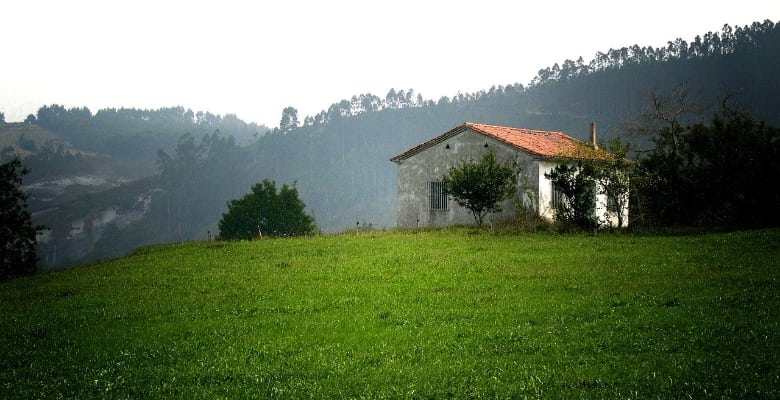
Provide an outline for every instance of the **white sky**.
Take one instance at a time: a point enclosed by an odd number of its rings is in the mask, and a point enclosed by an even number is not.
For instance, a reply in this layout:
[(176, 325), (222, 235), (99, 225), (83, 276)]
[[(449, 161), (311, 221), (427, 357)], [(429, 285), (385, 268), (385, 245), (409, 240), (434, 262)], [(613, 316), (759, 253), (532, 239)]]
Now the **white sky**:
[(588, 63), (597, 52), (635, 44), (656, 47), (679, 37), (688, 41), (709, 31), (720, 31), (725, 23), (742, 26), (767, 19), (780, 23), (780, 0), (702, 1), (670, 0), (642, 1), (523, 1), (501, 0), (462, 1), (402, 0), (385, 1), (315, 0), (244, 1), (233, 0), (191, 1), (141, 0), (128, 1), (48, 0), (5, 0), (0, 8), (0, 108), (9, 122), (20, 121), (43, 105), (86, 106), (94, 112), (107, 107), (153, 108), (178, 106), (220, 114), (234, 113), (246, 121), (276, 126), (286, 105), (298, 108), (300, 120), (354, 94), (370, 92), (383, 98), (389, 89), (413, 89), (428, 99), (486, 89), (495, 84), (528, 83), (539, 69), (582, 56)]

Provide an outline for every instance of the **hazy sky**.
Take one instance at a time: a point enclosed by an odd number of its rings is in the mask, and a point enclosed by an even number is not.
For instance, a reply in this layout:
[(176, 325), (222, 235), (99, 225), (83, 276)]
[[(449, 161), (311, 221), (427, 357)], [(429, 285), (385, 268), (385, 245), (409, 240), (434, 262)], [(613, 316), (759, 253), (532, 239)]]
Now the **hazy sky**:
[(247, 121), (277, 126), (284, 106), (297, 107), (300, 119), (315, 114), (341, 99), (368, 92), (384, 97), (389, 89), (413, 89), (428, 99), (486, 89), (493, 85), (529, 82), (539, 69), (582, 56), (588, 63), (597, 52), (632, 45), (659, 47), (678, 37), (690, 41), (698, 34), (720, 30), (725, 23), (742, 26), (767, 19), (780, 23), (780, 0), (702, 1), (670, 0), (642, 1), (446, 1), (400, 0), (387, 1), (301, 0), (267, 1), (168, 1), (6, 0), (0, 8), (0, 109), (9, 121), (19, 121), (42, 105), (87, 106), (94, 112), (105, 107), (155, 108), (177, 106), (221, 114), (232, 113)]

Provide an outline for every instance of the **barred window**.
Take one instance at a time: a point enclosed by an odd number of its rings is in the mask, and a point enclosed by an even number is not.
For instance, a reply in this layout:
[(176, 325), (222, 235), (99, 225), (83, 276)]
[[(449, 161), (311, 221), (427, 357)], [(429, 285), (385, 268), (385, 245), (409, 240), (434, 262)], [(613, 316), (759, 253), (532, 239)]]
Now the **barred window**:
[(552, 186), (552, 199), (551, 204), (554, 209), (559, 209), (563, 204), (564, 200), (564, 196), (561, 190), (553, 183)]
[(435, 182), (429, 182), (429, 206), (430, 210), (448, 210), (448, 198), (446, 190), (446, 186), (444, 182), (437, 181)]

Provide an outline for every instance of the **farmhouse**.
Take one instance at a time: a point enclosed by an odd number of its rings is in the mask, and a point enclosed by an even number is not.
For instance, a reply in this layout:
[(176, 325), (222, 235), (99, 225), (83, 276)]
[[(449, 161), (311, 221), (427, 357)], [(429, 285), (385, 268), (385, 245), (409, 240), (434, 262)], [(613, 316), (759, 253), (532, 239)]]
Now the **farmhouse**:
[[(517, 218), (519, 212), (530, 212), (551, 220), (554, 216), (554, 201), (561, 201), (551, 182), (545, 175), (574, 154), (586, 156), (595, 154), (595, 124), (591, 124), (591, 146), (561, 132), (534, 130), (467, 122), (391, 158), (398, 166), (398, 227), (437, 227), (473, 224), (473, 217), (470, 212), (448, 197), (442, 179), (450, 168), (465, 162), (479, 161), (486, 152), (492, 152), (498, 161), (515, 160), (521, 168), (516, 195), (503, 204), (503, 211), (488, 217), (493, 222), (505, 222)], [(616, 225), (616, 218), (607, 214), (606, 195), (598, 194), (596, 201), (596, 214), (602, 221)], [(583, 154), (582, 148), (591, 150)]]

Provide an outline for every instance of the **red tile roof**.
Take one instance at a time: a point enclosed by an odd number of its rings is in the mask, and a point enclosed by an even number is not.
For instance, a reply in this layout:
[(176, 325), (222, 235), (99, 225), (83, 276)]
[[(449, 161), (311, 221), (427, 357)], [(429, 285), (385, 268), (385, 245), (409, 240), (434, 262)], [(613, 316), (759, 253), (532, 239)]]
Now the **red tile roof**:
[(526, 129), (467, 122), (439, 136), (412, 148), (391, 158), (390, 161), (398, 162), (464, 131), (470, 129), (478, 133), (491, 137), (519, 150), (542, 157), (558, 157), (570, 154), (578, 154), (578, 149), (585, 143), (561, 132)]

